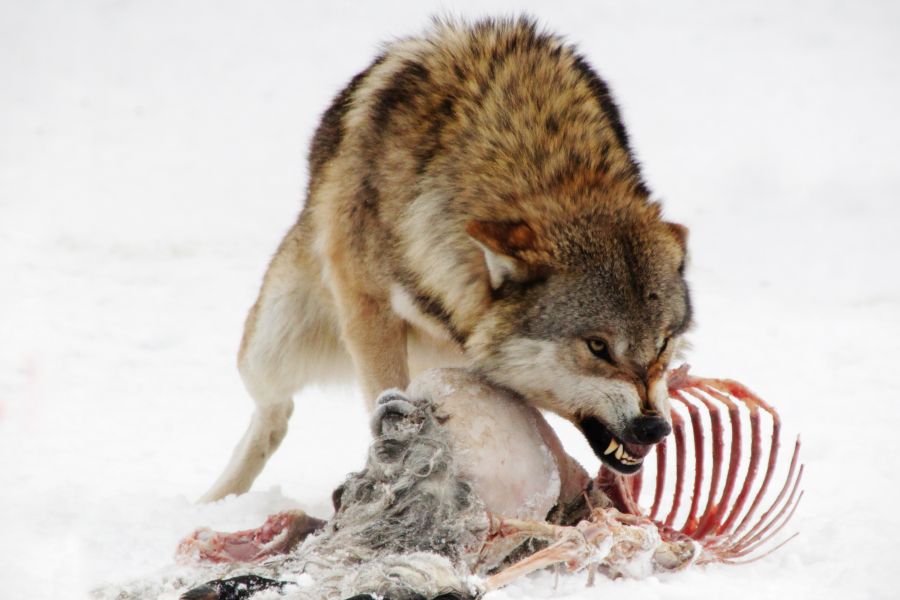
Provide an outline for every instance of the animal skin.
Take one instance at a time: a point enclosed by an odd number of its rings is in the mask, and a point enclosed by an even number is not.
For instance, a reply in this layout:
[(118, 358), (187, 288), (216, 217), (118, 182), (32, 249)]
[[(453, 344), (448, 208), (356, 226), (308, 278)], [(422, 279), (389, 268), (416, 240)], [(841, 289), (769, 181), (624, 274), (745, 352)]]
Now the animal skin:
[(223, 474), (203, 498), (207, 501), (246, 491), (285, 435), (295, 393), (307, 385), (355, 374), (371, 407), (382, 389), (403, 389), (425, 367), (463, 365), (536, 407), (553, 411), (579, 426), (598, 456), (619, 473), (637, 472), (647, 451), (671, 431), (665, 372), (692, 317), (685, 275), (686, 228), (666, 221), (641, 176), (610, 89), (573, 47), (526, 19), (482, 21), (471, 25), (438, 21), (425, 35), (394, 41), (345, 87), (324, 115), (310, 147), (307, 203), (270, 262), (258, 298), (247, 317), (238, 363), (243, 380), (256, 405), (252, 420)]

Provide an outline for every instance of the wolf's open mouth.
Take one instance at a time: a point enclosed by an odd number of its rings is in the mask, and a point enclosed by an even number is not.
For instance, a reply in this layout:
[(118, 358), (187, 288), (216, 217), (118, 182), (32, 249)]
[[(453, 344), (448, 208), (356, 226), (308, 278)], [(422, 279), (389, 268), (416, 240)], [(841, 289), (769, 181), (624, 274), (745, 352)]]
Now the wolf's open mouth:
[(633, 474), (641, 469), (644, 458), (654, 445), (647, 445), (625, 442), (615, 437), (605, 425), (593, 416), (582, 420), (578, 424), (595, 454), (602, 462), (618, 472), (624, 474)]

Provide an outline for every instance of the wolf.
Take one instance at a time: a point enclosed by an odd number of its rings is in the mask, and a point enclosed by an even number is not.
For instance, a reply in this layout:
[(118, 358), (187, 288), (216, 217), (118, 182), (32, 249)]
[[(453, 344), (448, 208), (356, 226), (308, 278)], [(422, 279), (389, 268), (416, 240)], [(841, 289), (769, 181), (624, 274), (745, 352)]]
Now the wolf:
[(649, 449), (671, 431), (665, 372), (693, 318), (685, 272), (687, 228), (667, 221), (643, 179), (610, 89), (572, 45), (525, 17), (464, 23), (438, 19), (424, 35), (394, 41), (340, 92), (325, 113), (310, 145), (307, 202), (268, 266), (259, 295), (247, 317), (238, 359), (240, 374), (255, 403), (255, 412), (225, 471), (204, 496), (207, 501), (246, 491), (285, 435), (295, 393), (307, 385), (355, 373), (370, 409), (381, 390), (407, 387), (411, 376), (428, 367), (461, 365), (541, 409), (557, 413), (579, 427), (600, 459), (619, 473), (636, 473)]

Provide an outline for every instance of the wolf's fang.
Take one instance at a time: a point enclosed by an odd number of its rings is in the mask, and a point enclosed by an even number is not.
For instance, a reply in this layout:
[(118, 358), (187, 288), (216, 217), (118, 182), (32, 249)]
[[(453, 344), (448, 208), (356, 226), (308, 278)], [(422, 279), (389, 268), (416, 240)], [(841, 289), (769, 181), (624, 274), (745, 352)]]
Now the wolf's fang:
[(610, 442), (607, 448), (604, 452), (604, 455), (608, 455), (616, 451), (616, 450), (619, 446), (619, 445), (615, 439), (614, 437)]

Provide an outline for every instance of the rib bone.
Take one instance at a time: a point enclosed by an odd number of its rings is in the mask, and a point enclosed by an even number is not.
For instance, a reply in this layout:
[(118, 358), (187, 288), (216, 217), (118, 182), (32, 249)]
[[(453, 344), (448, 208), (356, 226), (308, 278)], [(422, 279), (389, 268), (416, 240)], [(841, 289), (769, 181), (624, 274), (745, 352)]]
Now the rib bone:
[[(658, 519), (659, 509), (664, 501), (668, 446), (665, 442), (657, 446), (655, 483), (648, 492), (653, 502), (647, 516), (657, 525), (664, 540), (696, 539), (704, 549), (697, 562), (737, 562), (757, 559), (778, 548), (792, 537), (763, 554), (759, 553), (782, 529), (793, 515), (802, 496), (800, 487), (804, 467), (799, 464), (800, 439), (795, 442), (788, 471), (780, 491), (757, 519), (756, 514), (765, 499), (776, 470), (780, 442), (781, 422), (777, 411), (741, 384), (728, 380), (700, 378), (688, 374), (686, 366), (669, 373), (670, 396), (687, 414), (687, 419), (674, 405), (672, 415), (676, 458), (674, 490), (671, 494), (671, 507), (664, 519)], [(643, 516), (639, 503), (640, 487), (619, 482), (626, 476), (615, 474), (603, 467), (597, 481), (606, 490), (616, 489), (610, 496), (619, 511)], [(693, 438), (694, 460), (692, 496), (685, 521), (679, 528), (674, 524), (682, 505), (686, 479), (687, 439)], [(741, 457), (743, 438), (741, 406), (748, 416), (750, 427), (750, 456), (741, 479)], [(719, 492), (725, 452), (724, 428), (720, 407), (727, 409), (731, 432), (728, 451), (729, 461), (724, 484)], [(707, 454), (701, 410), (705, 410), (710, 417), (712, 439), (710, 467), (712, 474), (707, 486), (706, 474)], [(767, 414), (771, 421), (771, 433), (767, 451), (763, 450), (762, 433), (764, 426), (761, 412)], [(764, 455), (767, 464), (754, 494), (754, 485)], [(704, 495), (706, 499), (704, 511), (697, 516)], [(736, 486), (740, 486), (736, 498), (732, 499)]]

